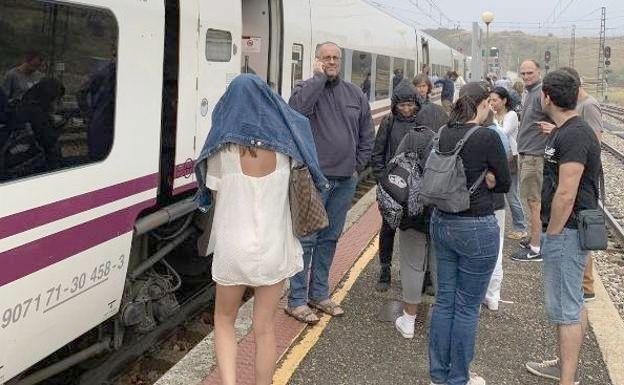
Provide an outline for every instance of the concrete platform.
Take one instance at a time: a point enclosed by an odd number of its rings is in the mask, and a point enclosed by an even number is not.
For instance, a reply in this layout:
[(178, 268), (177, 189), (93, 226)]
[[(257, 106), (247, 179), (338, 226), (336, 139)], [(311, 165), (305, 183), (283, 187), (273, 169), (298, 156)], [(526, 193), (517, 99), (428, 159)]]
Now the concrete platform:
[[(397, 269), (398, 261), (393, 262), (393, 283), (391, 292), (382, 294), (375, 292), (374, 288), (378, 275), (378, 263), (376, 259), (366, 267), (343, 304), (346, 314), (344, 318), (332, 320), (318, 342), (294, 372), (288, 384), (295, 385), (328, 384), (424, 384), (429, 385), (428, 364), (428, 337), (424, 322), (418, 322), (414, 340), (407, 340), (398, 334), (392, 322), (382, 322), (378, 320), (379, 310), (383, 303), (393, 299), (400, 300), (400, 283)], [(553, 357), (555, 353), (555, 330), (547, 323), (543, 305), (542, 262), (514, 262), (505, 256), (502, 301), (499, 311), (493, 312), (484, 308), (482, 312), (475, 356), (472, 369), (485, 378), (488, 384), (531, 385), (556, 383), (529, 374), (523, 366), (526, 361)], [(582, 373), (581, 384), (613, 384), (593, 331), (586, 338), (581, 361)], [(505, 254), (509, 255), (518, 249), (517, 242), (506, 239)]]
[[(277, 385), (330, 384), (429, 384), (427, 350), (428, 338), (423, 318), (418, 324), (414, 340), (405, 340), (395, 331), (393, 323), (379, 321), (379, 310), (388, 301), (401, 299), (397, 259), (393, 265), (393, 283), (391, 291), (380, 295), (374, 289), (378, 272), (376, 233), (381, 225), (372, 191), (350, 211), (345, 231), (340, 241), (330, 279), (335, 302), (341, 302), (347, 314), (340, 318), (323, 317), (315, 327), (306, 327), (279, 311), (277, 321), (278, 351), (281, 356), (273, 383)], [(555, 383), (532, 375), (523, 368), (526, 360), (552, 358), (555, 351), (554, 329), (547, 323), (543, 308), (542, 263), (514, 263), (507, 256), (504, 261), (505, 277), (503, 282), (502, 303), (498, 312), (483, 310), (477, 343), (476, 357), (471, 368), (485, 377), (489, 384), (531, 385)], [(582, 356), (581, 384), (624, 385), (624, 347), (615, 340), (624, 335), (624, 323), (613, 307), (600, 283), (597, 287), (598, 301), (589, 305), (592, 326), (600, 329), (587, 335)], [(158, 381), (156, 385), (212, 385), (221, 383), (215, 368), (213, 339), (211, 334), (189, 353), (187, 357)], [(253, 357), (255, 349), (249, 318), (253, 300), (244, 305), (237, 323), (240, 340), (238, 358), (238, 384), (253, 384)], [(517, 242), (506, 240), (505, 254), (509, 255), (517, 249)]]

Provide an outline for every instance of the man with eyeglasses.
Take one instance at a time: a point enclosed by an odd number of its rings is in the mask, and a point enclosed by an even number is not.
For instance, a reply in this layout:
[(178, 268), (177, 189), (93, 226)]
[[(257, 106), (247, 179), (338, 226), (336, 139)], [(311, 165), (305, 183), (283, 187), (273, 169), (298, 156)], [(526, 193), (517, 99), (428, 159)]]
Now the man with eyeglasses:
[[(329, 227), (301, 240), (304, 251), (304, 269), (291, 279), (287, 313), (302, 322), (312, 324), (318, 322), (318, 317), (311, 311), (310, 306), (333, 316), (343, 315), (344, 310), (330, 299), (328, 278), (337, 242), (343, 228), (347, 212), (350, 206), (358, 180), (357, 174), (365, 169), (370, 158), (374, 142), (373, 124), (368, 98), (358, 86), (344, 81), (340, 78), (341, 60), (341, 50), (336, 43), (326, 42), (317, 46), (312, 78), (298, 83), (294, 88), (289, 104), (296, 110), (309, 118), (321, 168), (329, 182), (329, 189), (321, 193), (329, 219)], [(311, 272), (308, 285), (308, 270)]]
[(551, 120), (542, 111), (541, 101), (542, 85), (540, 65), (534, 59), (524, 60), (520, 67), (520, 74), (525, 85), (525, 92), (523, 96), (523, 113), (519, 128), (517, 139), (519, 156), (520, 193), (522, 201), (526, 202), (530, 221), (530, 235), (520, 241), (521, 249), (511, 257), (515, 261), (542, 261), (540, 242), (542, 225), (540, 217), (544, 162), (543, 157), (547, 137), (541, 130), (540, 122)]

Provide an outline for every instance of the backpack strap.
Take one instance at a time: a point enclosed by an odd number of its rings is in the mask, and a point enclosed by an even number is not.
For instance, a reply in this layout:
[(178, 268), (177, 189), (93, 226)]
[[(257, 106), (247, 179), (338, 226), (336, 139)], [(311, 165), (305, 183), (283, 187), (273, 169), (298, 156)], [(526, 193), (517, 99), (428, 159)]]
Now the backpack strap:
[(446, 128), (446, 125), (445, 125), (441, 127), (435, 135), (433, 139), (433, 150), (434, 150), (438, 153), (440, 153), (439, 146), (439, 142), (442, 131)]
[(484, 180), (488, 171), (488, 169), (485, 169), (480, 175), (470, 188), (468, 191), (471, 196), (478, 188)]
[(453, 151), (454, 153), (458, 153), (462, 149), (467, 140), (482, 126), (476, 125), (466, 132), (462, 138), (457, 143), (454, 150)]
[(445, 152), (441, 152), (439, 148), (439, 141), (443, 130), (448, 126), (444, 125), (440, 129), (436, 135), (433, 139), (433, 147), (436, 152), (443, 155), (448, 155), (457, 154), (462, 149), (464, 145), (467, 141), (481, 126), (477, 125), (468, 130), (460, 140), (456, 144), (452, 151)]

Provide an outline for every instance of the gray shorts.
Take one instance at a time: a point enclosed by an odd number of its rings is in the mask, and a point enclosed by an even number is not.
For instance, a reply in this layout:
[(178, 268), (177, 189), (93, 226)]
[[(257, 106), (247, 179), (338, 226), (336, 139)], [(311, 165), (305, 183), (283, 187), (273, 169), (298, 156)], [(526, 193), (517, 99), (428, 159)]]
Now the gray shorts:
[(579, 239), (578, 230), (565, 228), (559, 235), (544, 234), (541, 249), (543, 260), (545, 300), (547, 314), (552, 323), (564, 325), (577, 324), (581, 322), (581, 312), (584, 305), (583, 290), (582, 286), (584, 271), (589, 252), (581, 249)]

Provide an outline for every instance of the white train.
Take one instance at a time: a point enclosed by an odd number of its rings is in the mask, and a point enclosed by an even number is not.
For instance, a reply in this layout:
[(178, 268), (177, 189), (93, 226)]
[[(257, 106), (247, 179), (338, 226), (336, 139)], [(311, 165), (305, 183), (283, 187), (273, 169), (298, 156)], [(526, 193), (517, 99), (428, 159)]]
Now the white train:
[[(5, 81), (4, 102), (0, 109), (0, 383), (37, 383), (89, 357), (116, 350), (149, 334), (180, 313), (181, 291), (193, 282), (210, 282), (209, 262), (179, 248), (196, 240), (193, 222), (198, 220), (191, 199), (195, 186), (192, 169), (211, 124), (211, 112), (230, 81), (243, 70), (256, 72), (288, 99), (294, 83), (310, 76), (316, 45), (329, 40), (343, 47), (343, 78), (366, 88), (377, 121), (389, 110), (393, 71), (400, 68), (410, 78), (425, 63), (440, 71), (453, 68), (464, 73), (464, 57), (434, 39), (357, 0), (140, 0), (83, 0), (77, 1), (1, 0), (0, 75), (16, 66), (27, 75), (12, 89)], [(95, 383), (92, 377), (81, 383)]]

